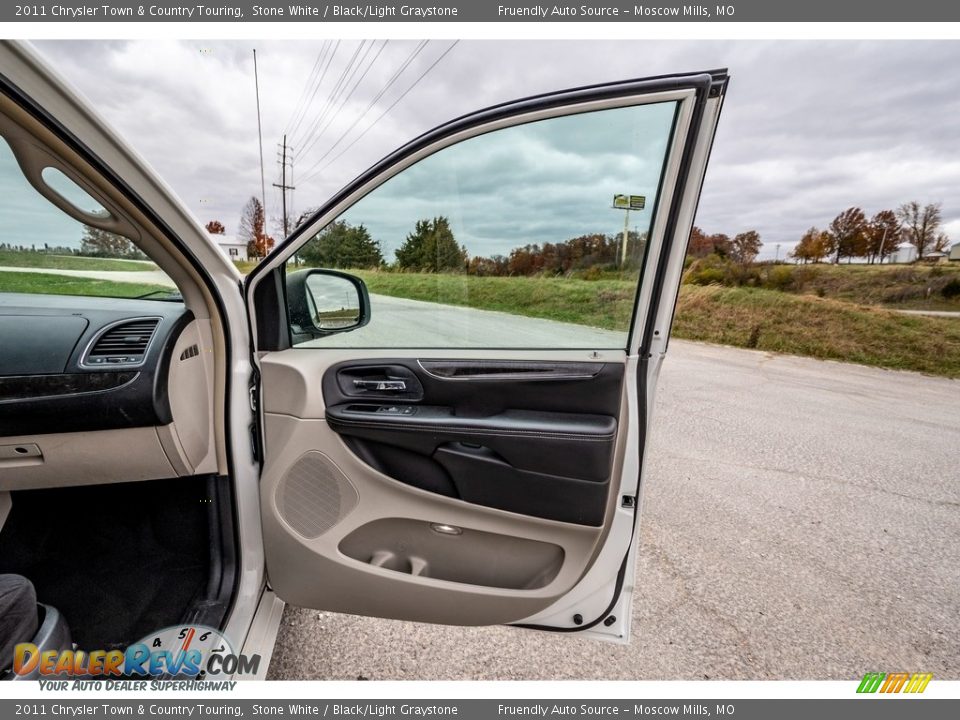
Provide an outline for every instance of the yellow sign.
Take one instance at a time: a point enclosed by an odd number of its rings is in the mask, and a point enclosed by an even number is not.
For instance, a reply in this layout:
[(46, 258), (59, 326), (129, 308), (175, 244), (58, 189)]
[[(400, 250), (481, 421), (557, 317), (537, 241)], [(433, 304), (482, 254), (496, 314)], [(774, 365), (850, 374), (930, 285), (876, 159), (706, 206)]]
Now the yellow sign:
[(645, 206), (645, 196), (637, 195), (633, 195), (615, 194), (613, 200), (613, 207), (617, 209), (634, 210), (642, 210)]

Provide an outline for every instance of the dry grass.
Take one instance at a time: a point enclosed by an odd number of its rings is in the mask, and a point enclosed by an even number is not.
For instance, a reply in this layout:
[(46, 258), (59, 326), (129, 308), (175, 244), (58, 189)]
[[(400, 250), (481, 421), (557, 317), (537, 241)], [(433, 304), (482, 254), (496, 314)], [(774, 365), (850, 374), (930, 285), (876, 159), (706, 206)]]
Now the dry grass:
[(950, 377), (960, 377), (960, 319), (906, 315), (885, 309), (863, 306), (838, 300), (749, 288), (699, 287), (683, 286), (680, 297), (673, 332), (676, 337), (890, 368), (911, 370)]

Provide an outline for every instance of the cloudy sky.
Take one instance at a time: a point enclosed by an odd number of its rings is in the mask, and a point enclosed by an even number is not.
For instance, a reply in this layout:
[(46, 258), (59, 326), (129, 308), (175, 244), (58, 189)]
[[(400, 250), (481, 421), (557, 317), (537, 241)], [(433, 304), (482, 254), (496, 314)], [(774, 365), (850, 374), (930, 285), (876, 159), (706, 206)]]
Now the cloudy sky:
[[(257, 48), (269, 217), (280, 216), (277, 146), (285, 130), (294, 149), (293, 214), (318, 204), (363, 169), (405, 141), (443, 121), (487, 105), (535, 93), (592, 83), (671, 72), (729, 67), (732, 79), (697, 219), (703, 230), (730, 234), (757, 228), (765, 242), (764, 256), (784, 253), (810, 225), (825, 226), (841, 209), (857, 204), (870, 214), (911, 199), (942, 202), (947, 232), (960, 241), (960, 76), (960, 44), (953, 42), (676, 41), (588, 42), (554, 41), (461, 41), (404, 97), (392, 105), (451, 45), (447, 40), (391, 42), (305, 41), (44, 41), (36, 45), (161, 173), (202, 222), (217, 218), (235, 233), (244, 200), (261, 191), (252, 49)], [(564, 179), (564, 192), (576, 197), (601, 191), (587, 172)], [(383, 88), (408, 59), (408, 65), (384, 93)]]

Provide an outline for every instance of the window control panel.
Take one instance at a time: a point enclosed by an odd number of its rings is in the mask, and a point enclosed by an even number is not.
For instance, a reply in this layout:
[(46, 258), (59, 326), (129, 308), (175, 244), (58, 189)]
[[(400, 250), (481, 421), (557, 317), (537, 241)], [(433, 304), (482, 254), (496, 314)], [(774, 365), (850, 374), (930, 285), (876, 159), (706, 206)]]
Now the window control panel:
[(348, 412), (355, 413), (404, 416), (409, 416), (415, 414), (417, 407), (410, 405), (350, 405), (347, 409)]
[(377, 414), (402, 415), (412, 415), (414, 411), (414, 407), (410, 406), (379, 406), (376, 411)]

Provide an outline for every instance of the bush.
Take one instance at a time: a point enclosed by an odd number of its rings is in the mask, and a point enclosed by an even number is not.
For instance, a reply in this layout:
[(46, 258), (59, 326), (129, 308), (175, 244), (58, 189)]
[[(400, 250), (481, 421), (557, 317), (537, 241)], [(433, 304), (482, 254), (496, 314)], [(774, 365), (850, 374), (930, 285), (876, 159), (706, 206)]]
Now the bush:
[(946, 299), (952, 299), (960, 296), (960, 278), (956, 277), (952, 279), (941, 288), (941, 295)]
[(593, 266), (583, 270), (580, 274), (580, 278), (586, 281), (596, 281), (603, 278), (603, 272), (599, 266)]
[(704, 268), (698, 271), (689, 273), (685, 281), (687, 284), (702, 285), (725, 285), (726, 274), (723, 269), (717, 268)]
[(738, 284), (734, 276), (734, 268), (733, 263), (712, 253), (691, 263), (684, 275), (683, 282), (687, 284), (700, 285), (734, 285)]
[(778, 265), (771, 268), (767, 273), (764, 286), (769, 289), (781, 291), (787, 290), (793, 286), (795, 281), (793, 267), (782, 265)]

